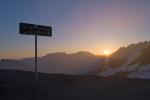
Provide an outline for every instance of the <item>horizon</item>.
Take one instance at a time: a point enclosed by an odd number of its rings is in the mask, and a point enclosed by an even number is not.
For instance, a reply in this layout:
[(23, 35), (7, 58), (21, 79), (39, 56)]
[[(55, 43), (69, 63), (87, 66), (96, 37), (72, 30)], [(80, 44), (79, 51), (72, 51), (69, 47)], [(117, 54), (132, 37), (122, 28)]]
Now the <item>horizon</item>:
[[(72, 52), (68, 53), (63, 51), (57, 51), (55, 52), (51, 52), (44, 55), (38, 56), (39, 58), (42, 57), (43, 57), (50, 54), (60, 54), (58, 53), (63, 54), (70, 55), (80, 53), (81, 52), (85, 53), (89, 53), (95, 56), (101, 56), (99, 57), (104, 56), (105, 56), (105, 54), (99, 55), (92, 53), (88, 51), (80, 51)], [(30, 58), (34, 58), (34, 54), (33, 56), (25, 57), (24, 57), (16, 58), (18, 57), (14, 58), (0, 58), (0, 60), (5, 59), (12, 59), (16, 60)]]
[(0, 27), (1, 25), (0, 35), (1, 33), (0, 40), (0, 47), (1, 45), (0, 54), (0, 59), (6, 59), (10, 58), (17, 59), (30, 57), (34, 57), (34, 36), (27, 36), (19, 34), (19, 22), (24, 22), (28, 23), (52, 26), (53, 30), (53, 37), (38, 37), (38, 57), (43, 56), (50, 53), (61, 52), (66, 52), (67, 54), (74, 53), (81, 51), (89, 52), (95, 55), (104, 55), (105, 50), (112, 53), (119, 49), (121, 47), (125, 47), (132, 44), (145, 41), (149, 41), (150, 33), (149, 35), (150, 27), (149, 29), (150, 23), (149, 19), (150, 17), (150, 1), (146, 0), (132, 0), (134, 1), (126, 0), (127, 1), (121, 0), (87, 0), (64, 0), (60, 1), (54, 0), (47, 1), (39, 0), (23, 0), (21, 1), (17, 0), (12, 1), (3, 1), (0, 5), (1, 8), (0, 11), (5, 13), (1, 13), (1, 19)]
[[(75, 54), (82, 52), (85, 53), (89, 53), (95, 56), (103, 57), (106, 56), (110, 56), (118, 50), (123, 47), (127, 48), (129, 45), (133, 44), (137, 44), (146, 42), (150, 42), (150, 40), (144, 40), (146, 41), (141, 41), (134, 43), (128, 44), (127, 46), (123, 46), (119, 47), (116, 51), (112, 52), (106, 51), (108, 50), (104, 51), (103, 52), (101, 55), (92, 53), (93, 52), (86, 51), (82, 51), (70, 52), (60, 51), (50, 52), (44, 55), (38, 56), (39, 58), (42, 57), (43, 57), (50, 54), (59, 54), (59, 53), (68, 55)], [(34, 58), (34, 54), (33, 56), (24, 57), (16, 58), (18, 57), (14, 58), (0, 58), (0, 60), (5, 59), (10, 59), (19, 60), (29, 58)]]

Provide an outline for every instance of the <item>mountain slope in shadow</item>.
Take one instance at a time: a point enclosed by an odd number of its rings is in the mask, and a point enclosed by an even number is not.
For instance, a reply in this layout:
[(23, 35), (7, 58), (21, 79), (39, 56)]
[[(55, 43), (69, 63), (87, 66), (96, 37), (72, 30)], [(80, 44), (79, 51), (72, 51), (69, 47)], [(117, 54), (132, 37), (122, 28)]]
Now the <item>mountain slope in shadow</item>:
[(104, 61), (100, 63), (99, 68), (95, 69), (96, 70), (92, 70), (88, 73), (96, 75), (109, 76), (123, 77), (136, 78), (141, 78), (150, 79), (150, 41), (146, 41), (144, 42), (140, 42), (136, 44), (130, 44), (130, 45), (126, 47), (122, 47), (120, 48), (115, 52), (108, 58), (108, 66), (106, 66), (106, 63), (104, 59)]

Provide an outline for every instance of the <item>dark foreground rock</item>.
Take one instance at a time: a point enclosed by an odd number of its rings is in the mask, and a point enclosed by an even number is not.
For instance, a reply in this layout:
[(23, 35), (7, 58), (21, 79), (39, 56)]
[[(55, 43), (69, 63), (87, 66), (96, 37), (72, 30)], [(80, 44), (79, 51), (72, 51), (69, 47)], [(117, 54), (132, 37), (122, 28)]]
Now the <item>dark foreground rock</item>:
[(150, 100), (150, 80), (134, 79), (117, 78), (109, 77), (88, 76), (80, 75), (74, 75), (54, 74), (48, 74), (40, 73), (39, 76), (39, 80), (37, 81), (34, 80), (34, 73), (32, 72), (21, 71), (9, 70), (0, 70), (0, 100)]

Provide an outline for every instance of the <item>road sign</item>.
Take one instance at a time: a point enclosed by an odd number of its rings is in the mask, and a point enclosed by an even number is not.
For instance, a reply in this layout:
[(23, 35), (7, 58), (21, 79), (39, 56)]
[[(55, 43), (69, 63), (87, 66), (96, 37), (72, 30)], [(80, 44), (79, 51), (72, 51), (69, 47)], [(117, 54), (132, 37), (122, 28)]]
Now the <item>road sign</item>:
[(37, 38), (38, 34), (40, 36), (52, 36), (52, 27), (48, 26), (39, 25), (33, 24), (23, 23), (19, 23), (19, 32), (20, 34), (31, 35), (35, 35), (35, 77), (36, 81), (38, 78), (38, 74), (37, 61)]
[(47, 36), (52, 36), (52, 27), (51, 26), (47, 26), (32, 24), (24, 23), (20, 23), (19, 26), (19, 32), (20, 34), (33, 35)]

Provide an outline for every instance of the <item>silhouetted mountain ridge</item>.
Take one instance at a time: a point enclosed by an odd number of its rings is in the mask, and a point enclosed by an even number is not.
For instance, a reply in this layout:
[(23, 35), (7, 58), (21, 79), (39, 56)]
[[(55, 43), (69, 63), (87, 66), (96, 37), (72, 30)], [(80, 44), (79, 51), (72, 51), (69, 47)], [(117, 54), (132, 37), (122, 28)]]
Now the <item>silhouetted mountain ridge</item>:
[[(47, 56), (39, 57), (38, 60), (38, 69), (40, 72), (51, 73), (58, 73), (75, 74), (84, 74), (93, 68), (97, 67), (100, 61), (100, 57), (92, 54), (88, 52), (86, 52), (80, 51), (80, 52), (69, 54), (62, 52), (52, 53), (45, 55)], [(12, 60), (12, 62), (10, 62), (9, 58), (7, 61), (7, 59), (0, 61), (0, 66), (2, 69), (2, 65), (1, 63), (8, 63), (8, 64), (3, 65), (3, 69), (4, 68), (8, 67), (7, 68), (26, 70), (34, 70), (34, 58), (24, 58), (26, 59), (18, 60)], [(15, 66), (12, 68), (11, 65)], [(14, 67), (16, 66), (18, 66), (18, 67)], [(16, 62), (18, 63), (15, 63)]]
[(144, 41), (146, 42), (140, 42), (136, 44), (130, 44), (129, 46), (125, 47), (120, 47), (117, 51), (112, 54), (110, 59), (116, 59), (123, 58), (127, 58), (133, 54), (134, 53), (142, 51), (143, 49), (148, 47), (149, 45), (150, 47), (150, 42), (148, 41)]

